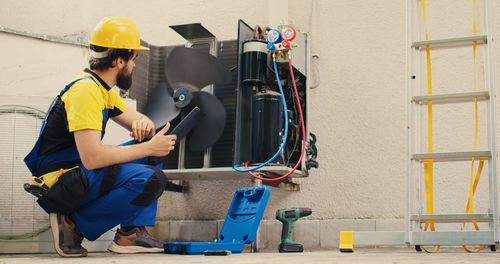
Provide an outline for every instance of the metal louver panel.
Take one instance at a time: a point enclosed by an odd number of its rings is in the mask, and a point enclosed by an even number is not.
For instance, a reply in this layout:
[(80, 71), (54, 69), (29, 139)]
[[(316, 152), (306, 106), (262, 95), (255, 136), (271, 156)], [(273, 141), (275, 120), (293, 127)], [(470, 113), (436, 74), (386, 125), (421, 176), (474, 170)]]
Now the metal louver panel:
[[(211, 167), (232, 167), (233, 163), (233, 155), (235, 126), (236, 110), (236, 95), (237, 69), (232, 72), (232, 81), (230, 84), (222, 85), (215, 85), (215, 94), (222, 102), (226, 110), (226, 123), (224, 131), (221, 137), (212, 148), (211, 163)], [(237, 65), (237, 52), (238, 44), (236, 40), (230, 41), (218, 42), (218, 58), (226, 67), (231, 68)]]

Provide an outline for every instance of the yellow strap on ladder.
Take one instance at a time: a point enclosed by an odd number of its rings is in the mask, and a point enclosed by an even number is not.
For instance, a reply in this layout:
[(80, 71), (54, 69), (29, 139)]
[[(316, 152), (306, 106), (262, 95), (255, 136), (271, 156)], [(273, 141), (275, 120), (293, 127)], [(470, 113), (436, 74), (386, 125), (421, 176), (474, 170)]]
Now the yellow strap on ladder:
[[(426, 214), (433, 214), (433, 159), (428, 159), (424, 161), (424, 171), (426, 194)], [(430, 45), (426, 44), (426, 49), (427, 77), (427, 91), (428, 95), (432, 95), (432, 70), (431, 66)], [(428, 135), (428, 152), (431, 153), (433, 152), (432, 123), (432, 101), (429, 100), (427, 103), (428, 109), (428, 125), (427, 129)], [(421, 1), (422, 6), (423, 16), (425, 28), (425, 37), (427, 41), (429, 40), (426, 6), (426, 0)], [(425, 222), (424, 231), (426, 231), (430, 228), (431, 231), (435, 231), (435, 220), (430, 220)], [(421, 247), (424, 251), (428, 253), (440, 251), (440, 246), (436, 245), (433, 250), (429, 250), (424, 247)]]
[[(465, 212), (466, 214), (470, 214), (474, 213), (473, 200), (478, 183), (480, 179), (482, 170), (484, 165), (484, 161), (482, 158), (479, 162), (477, 172), (474, 178), (475, 159), (472, 157), (471, 164), (470, 179), (470, 183), (469, 194)], [(473, 60), (474, 64), (473, 71), (473, 82), (474, 91), (478, 90), (477, 89), (477, 41), (473, 41)], [(474, 129), (474, 152), (477, 148), (478, 138), (478, 99), (476, 96), (474, 99), (475, 122)], [(473, 14), (473, 35), (476, 36), (477, 34), (477, 0), (472, 0)], [(466, 245), (463, 245), (464, 250), (470, 253), (475, 252), (479, 252), (486, 247), (483, 245), (479, 246), (473, 250), (469, 249)], [(473, 218), (472, 223), (476, 231), (479, 231), (479, 227), (476, 220)], [(465, 219), (461, 229), (464, 230), (466, 226), (466, 222)]]

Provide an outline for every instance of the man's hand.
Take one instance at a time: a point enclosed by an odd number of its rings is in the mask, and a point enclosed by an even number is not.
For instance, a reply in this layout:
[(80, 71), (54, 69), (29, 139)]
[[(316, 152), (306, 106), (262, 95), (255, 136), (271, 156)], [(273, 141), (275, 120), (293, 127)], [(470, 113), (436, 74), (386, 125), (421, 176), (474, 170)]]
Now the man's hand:
[(165, 135), (165, 133), (169, 130), (170, 126), (170, 123), (167, 123), (158, 133), (151, 138), (151, 140), (142, 144), (148, 144), (149, 147), (151, 151), (151, 155), (149, 156), (165, 156), (167, 155), (174, 149), (177, 137), (175, 136), (177, 135)]
[(144, 140), (144, 138), (148, 138), (154, 136), (155, 132), (155, 126), (153, 122), (148, 118), (146, 116), (142, 116), (142, 117), (133, 121), (132, 124), (130, 135), (132, 137), (138, 142), (140, 142)]

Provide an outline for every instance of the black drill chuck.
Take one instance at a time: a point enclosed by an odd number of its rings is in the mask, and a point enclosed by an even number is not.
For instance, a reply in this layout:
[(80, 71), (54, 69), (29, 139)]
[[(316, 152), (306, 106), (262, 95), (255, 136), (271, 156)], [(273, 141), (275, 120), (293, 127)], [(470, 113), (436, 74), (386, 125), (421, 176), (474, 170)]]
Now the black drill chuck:
[(299, 208), (300, 215), (300, 219), (302, 217), (308, 216), (312, 214), (312, 212), (311, 208)]

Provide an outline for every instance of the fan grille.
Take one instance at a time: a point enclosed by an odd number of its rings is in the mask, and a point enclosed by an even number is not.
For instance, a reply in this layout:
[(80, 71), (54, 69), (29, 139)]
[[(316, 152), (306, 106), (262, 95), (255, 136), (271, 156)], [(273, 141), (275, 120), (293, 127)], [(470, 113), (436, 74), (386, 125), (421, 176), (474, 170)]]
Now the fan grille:
[(48, 224), (48, 215), (36, 204), (35, 197), (24, 191), (23, 187), (23, 183), (30, 182), (31, 175), (23, 161), (24, 156), (31, 150), (37, 138), (42, 121), (45, 115), (44, 112), (30, 107), (14, 105), (8, 105), (6, 106), (0, 106), (0, 151), (0, 178), (1, 182), (0, 187), (0, 238), (5, 239), (12, 239), (33, 236), (47, 228)]
[[(168, 85), (165, 74), (165, 59), (172, 49), (179, 46), (156, 46), (146, 43), (142, 43), (151, 49), (147, 52), (141, 52), (136, 61), (136, 67), (134, 71), (134, 80), (130, 92), (130, 97), (137, 100), (137, 110), (143, 113), (151, 97), (153, 89), (156, 89), (160, 83), (165, 83), (172, 94), (172, 90)], [(233, 81), (229, 84), (219, 85), (215, 85), (214, 90), (215, 95), (222, 103), (226, 110), (226, 122), (223, 134), (219, 140), (212, 146), (211, 167), (230, 167), (233, 163), (233, 151), (235, 127), (236, 107), (236, 93), (237, 71), (232, 72)], [(236, 40), (218, 42), (218, 59), (229, 68), (237, 64), (237, 50), (238, 44)], [(184, 166), (186, 168), (202, 168), (203, 164), (204, 152), (193, 152), (186, 148)], [(164, 161), (164, 169), (178, 169), (178, 162), (179, 148), (175, 148)], [(202, 45), (192, 47), (201, 49), (209, 53), (208, 46)], [(171, 127), (175, 127), (179, 120), (178, 117), (171, 122)]]

